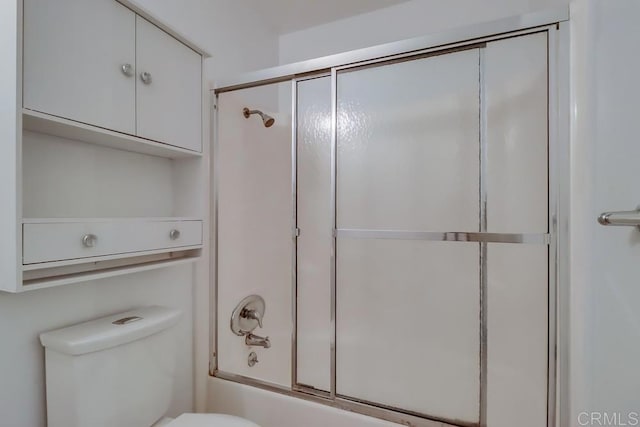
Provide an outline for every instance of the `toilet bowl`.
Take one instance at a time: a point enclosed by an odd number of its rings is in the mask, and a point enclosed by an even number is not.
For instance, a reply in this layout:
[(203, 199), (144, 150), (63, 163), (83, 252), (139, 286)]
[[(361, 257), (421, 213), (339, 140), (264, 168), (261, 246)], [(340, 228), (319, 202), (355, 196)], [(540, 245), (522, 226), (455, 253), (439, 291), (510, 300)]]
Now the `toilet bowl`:
[(165, 417), (172, 399), (174, 373), (177, 362), (177, 338), (175, 328), (181, 317), (181, 311), (169, 308), (153, 306), (105, 317), (65, 328), (40, 334), (40, 340), (45, 349), (46, 386), (48, 427), (108, 427), (119, 426), (154, 427), (260, 427), (251, 421), (234, 416), (219, 414), (183, 414), (173, 420)]

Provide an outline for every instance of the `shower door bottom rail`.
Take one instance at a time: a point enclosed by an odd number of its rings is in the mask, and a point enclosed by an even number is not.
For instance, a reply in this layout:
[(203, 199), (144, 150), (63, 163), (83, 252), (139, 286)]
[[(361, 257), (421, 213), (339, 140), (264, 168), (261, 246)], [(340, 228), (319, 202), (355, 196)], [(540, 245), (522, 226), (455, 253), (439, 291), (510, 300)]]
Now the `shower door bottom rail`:
[(297, 387), (291, 388), (276, 384), (240, 375), (216, 370), (212, 376), (216, 378), (281, 394), (289, 397), (296, 398), (375, 418), (412, 427), (478, 427), (480, 423), (471, 423), (453, 420), (447, 420), (379, 404), (336, 394), (335, 398), (331, 398), (327, 393), (325, 398), (321, 393), (316, 393), (314, 389), (306, 391), (304, 387)]

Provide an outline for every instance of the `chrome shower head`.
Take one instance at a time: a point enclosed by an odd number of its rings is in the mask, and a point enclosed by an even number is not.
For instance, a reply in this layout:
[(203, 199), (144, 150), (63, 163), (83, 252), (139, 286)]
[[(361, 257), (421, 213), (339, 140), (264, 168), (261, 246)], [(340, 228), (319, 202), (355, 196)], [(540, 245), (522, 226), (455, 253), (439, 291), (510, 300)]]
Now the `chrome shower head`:
[(247, 107), (243, 108), (243, 114), (245, 118), (249, 118), (252, 114), (258, 114), (262, 119), (263, 123), (266, 128), (270, 127), (275, 123), (275, 119), (259, 110), (249, 110)]

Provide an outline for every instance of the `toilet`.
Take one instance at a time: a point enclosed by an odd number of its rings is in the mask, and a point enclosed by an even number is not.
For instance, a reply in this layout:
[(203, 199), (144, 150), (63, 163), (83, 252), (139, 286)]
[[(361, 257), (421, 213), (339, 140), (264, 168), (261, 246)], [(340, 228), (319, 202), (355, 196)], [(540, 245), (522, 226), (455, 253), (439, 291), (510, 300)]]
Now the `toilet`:
[(248, 420), (224, 414), (183, 414), (173, 420), (165, 416), (172, 399), (174, 373), (176, 364), (177, 335), (174, 327), (181, 317), (181, 311), (172, 308), (153, 306), (105, 317), (58, 330), (42, 333), (39, 338), (45, 349), (47, 414), (49, 427), (260, 427)]

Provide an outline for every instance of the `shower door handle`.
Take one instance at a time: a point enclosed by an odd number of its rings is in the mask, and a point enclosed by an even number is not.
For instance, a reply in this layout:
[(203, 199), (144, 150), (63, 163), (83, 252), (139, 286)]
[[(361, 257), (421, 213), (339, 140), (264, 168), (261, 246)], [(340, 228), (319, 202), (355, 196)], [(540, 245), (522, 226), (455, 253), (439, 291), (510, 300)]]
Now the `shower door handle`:
[(598, 218), (598, 222), (602, 225), (609, 226), (625, 226), (640, 227), (640, 208), (632, 211), (619, 211), (605, 212), (601, 214)]

